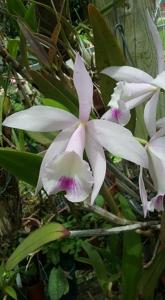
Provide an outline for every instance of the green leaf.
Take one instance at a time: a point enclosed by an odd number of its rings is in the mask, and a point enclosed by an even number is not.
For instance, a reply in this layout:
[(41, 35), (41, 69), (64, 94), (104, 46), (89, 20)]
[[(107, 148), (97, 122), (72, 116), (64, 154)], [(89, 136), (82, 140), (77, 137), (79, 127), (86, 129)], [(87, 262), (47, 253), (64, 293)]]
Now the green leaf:
[(153, 262), (147, 269), (143, 270), (139, 286), (139, 290), (141, 298), (139, 299), (148, 300), (154, 300), (154, 292), (157, 286), (157, 284), (162, 272), (164, 271), (165, 267), (165, 250), (163, 247), (158, 253)]
[(68, 111), (68, 108), (61, 103), (53, 99), (47, 98), (44, 98), (40, 99), (40, 100), (43, 105), (50, 106), (57, 108), (61, 108), (60, 109)]
[(25, 238), (15, 250), (9, 258), (6, 263), (6, 270), (9, 271), (11, 270), (28, 255), (36, 251), (45, 244), (69, 235), (69, 231), (62, 226), (61, 224), (57, 223), (49, 223), (51, 224), (47, 224), (31, 233), (27, 238)]
[(5, 270), (5, 265), (3, 260), (0, 266), (0, 290), (3, 285)]
[(7, 47), (8, 51), (13, 58), (15, 59), (17, 57), (17, 53), (19, 48), (19, 43), (21, 42), (17, 39), (8, 39)]
[(37, 23), (36, 12), (35, 8), (36, 6), (34, 2), (32, 2), (29, 6), (26, 12), (25, 19), (24, 19), (25, 21), (28, 25), (33, 31), (37, 31)]
[[(123, 246), (122, 267), (122, 282), (123, 296), (123, 300), (133, 300), (137, 299), (138, 287), (138, 283), (140, 279), (141, 272), (142, 266), (142, 249), (140, 236), (135, 232), (126, 232), (123, 236)], [(123, 213), (126, 218), (131, 220), (135, 220), (136, 218), (130, 207), (126, 198), (119, 194), (119, 199), (121, 207)]]
[(92, 26), (94, 37), (95, 54), (96, 60), (96, 65), (98, 73), (100, 86), (103, 99), (106, 105), (109, 101), (115, 85), (115, 82), (109, 77), (99, 73), (105, 68), (111, 66), (116, 66), (125, 65), (125, 60), (119, 47), (116, 40), (111, 31), (100, 12), (98, 11), (94, 5), (90, 4), (89, 5), (88, 7), (90, 22)]
[(25, 144), (24, 135), (24, 131), (22, 130), (18, 130), (18, 138), (17, 135), (14, 129), (12, 129), (12, 137), (16, 146), (16, 148), (17, 150), (22, 152), (23, 151), (24, 153), (25, 149)]
[(2, 167), (15, 176), (24, 181), (34, 186), (37, 184), (40, 166), (41, 165), (42, 157), (38, 155), (30, 153), (17, 151), (9, 149), (10, 148), (0, 148), (0, 166)]
[(66, 89), (62, 83), (58, 82), (58, 85), (57, 82), (54, 84), (53, 84), (38, 72), (36, 71), (32, 71), (31, 69), (30, 74), (34, 82), (37, 86), (40, 92), (46, 97), (54, 99), (59, 102), (61, 103), (69, 109), (69, 111), (76, 115), (78, 114), (78, 100), (76, 105), (75, 103), (76, 99), (67, 89)]
[(86, 241), (82, 241), (82, 246), (85, 251), (88, 255), (89, 256), (89, 260), (95, 272), (100, 285), (102, 288), (105, 293), (106, 291), (108, 286), (108, 282), (111, 280), (108, 277), (106, 268), (104, 262), (101, 257), (97, 250), (96, 250), (94, 246), (93, 246), (89, 243)]
[(98, 206), (103, 207), (105, 203), (104, 197), (102, 195), (98, 195), (95, 200), (95, 204)]
[(26, 13), (26, 9), (24, 5), (22, 0), (7, 0), (7, 7), (10, 13), (17, 14), (15, 15), (22, 17), (23, 19)]
[(51, 271), (50, 273), (48, 285), (48, 290), (49, 296), (51, 300), (57, 300), (61, 299), (61, 297), (67, 293), (68, 293), (69, 289), (69, 285), (63, 270), (60, 267), (57, 269), (54, 267)]
[(32, 139), (38, 143), (40, 143), (40, 144), (45, 146), (49, 146), (54, 139), (57, 135), (58, 134), (54, 132), (52, 133), (49, 132), (49, 133), (32, 132), (31, 132), (29, 131), (25, 133)]
[(13, 299), (17, 300), (17, 296), (16, 292), (13, 288), (12, 286), (5, 286), (7, 287), (3, 287), (5, 288), (3, 289), (5, 293), (11, 297)]

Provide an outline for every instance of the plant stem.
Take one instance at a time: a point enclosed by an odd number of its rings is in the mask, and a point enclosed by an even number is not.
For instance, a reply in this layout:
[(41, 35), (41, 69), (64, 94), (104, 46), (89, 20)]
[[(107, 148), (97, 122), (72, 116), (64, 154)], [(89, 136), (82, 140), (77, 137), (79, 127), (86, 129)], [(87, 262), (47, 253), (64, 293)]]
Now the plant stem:
[(80, 230), (76, 230), (70, 231), (70, 237), (80, 237), (97, 236), (105, 236), (113, 234), (117, 234), (123, 232), (135, 230), (147, 227), (147, 228), (149, 227), (156, 230), (160, 229), (160, 223), (159, 225), (156, 221), (155, 223), (155, 225), (153, 221), (151, 222), (145, 222), (133, 224), (122, 226), (106, 229), (98, 229)]
[(85, 205), (88, 209), (89, 210), (95, 213), (96, 213), (108, 221), (113, 224), (119, 225), (123, 225), (132, 224), (133, 222), (124, 218), (121, 218), (110, 212), (109, 212), (106, 210), (98, 206), (94, 205), (92, 206), (88, 204), (85, 204)]

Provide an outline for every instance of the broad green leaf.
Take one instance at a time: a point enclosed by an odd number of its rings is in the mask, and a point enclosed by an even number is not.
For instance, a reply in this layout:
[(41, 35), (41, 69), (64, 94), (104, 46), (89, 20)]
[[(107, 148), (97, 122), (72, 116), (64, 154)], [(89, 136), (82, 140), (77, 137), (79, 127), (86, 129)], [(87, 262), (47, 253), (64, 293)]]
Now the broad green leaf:
[(82, 246), (85, 251), (89, 257), (89, 260), (95, 272), (100, 285), (105, 293), (106, 293), (108, 285), (108, 283), (110, 280), (108, 277), (106, 268), (104, 262), (101, 257), (97, 250), (96, 250), (94, 246), (93, 246), (89, 243), (86, 241), (82, 241)]
[(37, 184), (40, 166), (41, 165), (42, 157), (38, 155), (30, 153), (17, 151), (9, 149), (10, 148), (0, 148), (0, 166), (2, 167), (15, 176), (24, 181), (34, 186)]
[(58, 300), (69, 291), (69, 286), (67, 278), (66, 280), (66, 275), (65, 275), (63, 270), (59, 267), (58, 269), (54, 267), (51, 271), (50, 273), (48, 285), (48, 292), (50, 299), (51, 300)]
[[(135, 300), (137, 299), (138, 287), (138, 283), (140, 279), (141, 272), (142, 266), (142, 249), (140, 235), (139, 235), (135, 232), (126, 232), (123, 236), (123, 246), (122, 267), (122, 288), (123, 300)], [(127, 219), (134, 220), (136, 219), (128, 203), (128, 201), (124, 196), (120, 195), (119, 194), (119, 199), (122, 211), (124, 215)]]
[(69, 109), (73, 114), (77, 115), (78, 113), (78, 101), (76, 106), (75, 102), (75, 98), (60, 82), (57, 85), (57, 82), (54, 84), (48, 80), (38, 72), (36, 71), (30, 71), (30, 74), (34, 82), (38, 88), (41, 93), (46, 97), (54, 99), (59, 102), (61, 103)]
[(23, 240), (20, 244), (14, 251), (7, 261), (5, 266), (7, 271), (9, 271), (13, 269), (20, 262), (30, 254), (36, 251), (41, 247), (46, 244), (52, 241), (65, 237), (69, 235), (69, 231), (62, 226), (61, 224), (57, 223), (49, 223), (51, 224), (47, 224), (31, 233), (28, 237)]
[(154, 292), (157, 286), (157, 284), (162, 272), (164, 271), (165, 267), (165, 248), (161, 248), (163, 249), (160, 249), (152, 264), (146, 269), (144, 269), (142, 274), (139, 286), (139, 291), (141, 298), (139, 299), (148, 300), (154, 300)]
[(10, 13), (16, 14), (18, 16), (24, 18), (24, 17), (26, 13), (26, 9), (24, 5), (22, 0), (7, 0), (7, 7)]
[(96, 61), (96, 65), (98, 73), (100, 86), (103, 99), (106, 105), (108, 103), (110, 99), (110, 95), (112, 94), (115, 83), (112, 79), (107, 76), (100, 73), (104, 68), (111, 66), (118, 66), (123, 65), (125, 64), (125, 60), (119, 47), (116, 40), (107, 24), (106, 23), (103, 17), (94, 5), (90, 4), (89, 5), (88, 7), (90, 22), (93, 30), (94, 38), (95, 53)]
[(50, 67), (49, 64), (48, 56), (46, 51), (43, 46), (42, 47), (36, 38), (33, 32), (20, 20), (18, 20), (19, 27), (30, 46), (30, 50), (34, 53), (37, 58), (42, 64), (48, 68)]
[(61, 103), (53, 99), (47, 98), (44, 98), (40, 99), (40, 100), (43, 105), (50, 106), (62, 109), (63, 110), (69, 111), (68, 110), (68, 108), (66, 107)]
[(17, 295), (15, 290), (14, 290), (12, 286), (5, 286), (3, 290), (5, 290), (3, 291), (13, 299), (17, 300)]

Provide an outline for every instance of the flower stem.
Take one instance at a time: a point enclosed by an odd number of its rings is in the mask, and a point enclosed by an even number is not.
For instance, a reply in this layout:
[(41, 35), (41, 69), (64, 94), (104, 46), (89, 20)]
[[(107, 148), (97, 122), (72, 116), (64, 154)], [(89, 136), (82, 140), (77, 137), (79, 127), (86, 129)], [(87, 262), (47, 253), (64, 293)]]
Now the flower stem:
[(80, 230), (76, 230), (70, 231), (70, 237), (80, 237), (97, 236), (104, 236), (121, 233), (122, 232), (131, 231), (147, 227), (149, 227), (156, 230), (160, 229), (160, 224), (159, 224), (155, 222), (155, 224), (152, 222), (141, 222), (143, 223), (129, 224), (131, 225), (122, 226), (106, 229), (101, 229), (103, 228), (98, 229)]

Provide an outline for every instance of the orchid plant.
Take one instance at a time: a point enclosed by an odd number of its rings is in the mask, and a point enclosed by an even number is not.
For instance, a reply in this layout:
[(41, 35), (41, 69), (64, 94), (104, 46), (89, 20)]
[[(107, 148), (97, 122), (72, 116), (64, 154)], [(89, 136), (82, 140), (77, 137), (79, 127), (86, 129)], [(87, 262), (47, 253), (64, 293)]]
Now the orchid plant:
[[(93, 204), (99, 192), (104, 180), (106, 171), (106, 160), (104, 152), (104, 148), (112, 154), (128, 160), (140, 166), (139, 187), (145, 217), (148, 210), (163, 210), (163, 201), (165, 192), (163, 183), (159, 176), (160, 169), (164, 168), (164, 160), (163, 156), (164, 142), (164, 137), (160, 137), (156, 132), (156, 109), (159, 98), (160, 88), (165, 89), (165, 85), (163, 81), (165, 77), (165, 72), (163, 71), (163, 50), (156, 28), (148, 13), (147, 17), (149, 26), (155, 42), (158, 60), (158, 70), (160, 73), (154, 80), (150, 75), (139, 69), (128, 66), (106, 68), (101, 72), (107, 75), (118, 81), (110, 102), (111, 109), (104, 114), (101, 119), (94, 119), (90, 120), (90, 113), (93, 106), (93, 83), (82, 59), (78, 53), (76, 55), (73, 77), (74, 86), (78, 95), (79, 105), (79, 119), (67, 111), (61, 109), (38, 105), (12, 115), (6, 118), (3, 125), (9, 127), (32, 131), (46, 132), (53, 131), (61, 131), (49, 147), (43, 159), (40, 170), (36, 191), (38, 193), (43, 186), (48, 195), (56, 194), (61, 191), (65, 191), (67, 199), (72, 202), (80, 202), (88, 200), (90, 204)], [(151, 138), (145, 148), (135, 139), (129, 130), (123, 127), (130, 120), (130, 110), (145, 101), (148, 101), (144, 110), (144, 116), (146, 127)], [(158, 192), (157, 196), (148, 201), (142, 175), (143, 168), (149, 168), (150, 175)], [(84, 149), (86, 152), (88, 161), (84, 160)]]
[[(78, 252), (76, 249), (76, 260), (80, 248), (87, 254), (88, 258), (82, 261), (90, 263), (93, 268), (106, 296), (112, 298), (114, 281), (119, 294), (122, 290), (122, 298), (128, 300), (136, 299), (145, 293), (147, 279), (148, 290), (151, 282), (155, 285), (153, 279), (157, 280), (163, 270), (159, 264), (154, 275), (153, 269), (161, 262), (158, 246), (165, 241), (157, 242), (150, 261), (143, 250), (146, 239), (145, 234), (149, 242), (151, 233), (151, 251), (158, 237), (157, 230), (163, 231), (159, 218), (142, 220), (141, 215), (152, 217), (149, 213), (155, 211), (160, 212), (164, 211), (165, 188), (164, 184), (165, 168), (165, 116), (157, 121), (156, 114), (161, 89), (165, 90), (165, 75), (163, 57), (163, 50), (157, 29), (148, 13), (146, 15), (148, 27), (151, 33), (155, 45), (158, 66), (157, 71), (158, 76), (152, 76), (134, 66), (112, 66), (103, 68), (112, 62), (119, 64), (118, 58), (121, 52), (116, 51), (116, 61), (112, 54), (115, 48), (119, 50), (113, 35), (109, 35), (112, 46), (109, 52), (107, 38), (109, 31), (100, 12), (90, 3), (89, 12), (95, 40), (99, 40), (99, 49), (95, 44), (96, 69), (106, 76), (96, 77), (100, 79), (100, 90), (103, 97), (107, 95), (108, 84), (107, 75), (117, 81), (106, 112), (99, 118), (93, 103), (93, 84), (91, 76), (86, 67), (87, 60), (81, 48), (78, 48), (83, 58), (71, 48), (69, 55), (63, 57), (71, 57), (74, 63), (69, 65), (73, 71), (73, 81), (69, 76), (64, 60), (59, 69), (52, 48), (43, 52), (43, 35), (35, 35), (35, 30), (31, 30), (26, 22), (20, 21), (20, 27), (25, 36), (27, 43), (33, 50), (39, 63), (36, 72), (30, 64), (25, 77), (27, 81), (32, 82), (46, 98), (41, 100), (46, 105), (36, 104), (35, 99), (29, 97), (24, 105), (26, 109), (9, 115), (7, 108), (3, 115), (7, 116), (2, 126), (33, 132), (55, 132), (55, 138), (46, 150), (42, 152), (43, 156), (25, 152), (23, 146), (20, 150), (17, 144), (22, 142), (22, 131), (18, 135), (19, 141), (17, 142), (17, 133), (13, 132), (13, 141), (10, 140), (10, 130), (4, 128), (4, 142), (20, 151), (2, 147), (0, 161), (1, 165), (16, 176), (22, 180), (36, 186), (36, 195), (43, 189), (49, 197), (63, 191), (68, 201), (74, 203), (82, 203), (86, 205), (65, 205), (64, 210), (68, 208), (67, 223), (61, 207), (61, 200), (64, 194), (57, 196), (55, 200), (60, 202), (60, 209), (56, 206), (59, 218), (52, 211), (52, 203), (47, 196), (44, 204), (49, 203), (51, 213), (50, 218), (45, 218), (37, 223), (38, 228), (24, 239), (8, 259), (4, 266), (7, 271), (19, 268), (19, 263), (30, 254), (40, 250), (44, 244), (67, 237), (80, 239), (92, 237), (92, 241), (99, 236), (99, 240), (106, 251), (99, 251), (100, 245), (96, 246), (88, 240), (78, 241)], [(131, 119), (131, 110), (144, 103), (144, 119), (149, 138), (145, 141), (135, 137), (131, 131), (124, 127)], [(52, 37), (57, 34), (63, 35), (63, 23), (55, 28)], [(18, 71), (24, 76), (24, 68), (19, 69), (15, 63), (16, 68), (12, 74), (19, 80)], [(121, 233), (109, 242), (100, 237)], [(52, 44), (51, 39), (45, 38), (47, 48)], [(43, 135), (39, 133), (41, 145), (47, 145), (43, 141)], [(85, 212), (82, 219), (80, 209), (85, 206)], [(108, 188), (101, 190), (104, 180)], [(144, 291), (141, 292), (140, 282), (144, 283)], [(153, 268), (147, 270), (149, 264), (153, 262), (154, 257)], [(106, 199), (98, 198), (99, 193), (103, 195)], [(40, 193), (41, 198), (45, 199), (45, 193)], [(61, 43), (56, 55), (60, 55)], [(122, 54), (120, 64), (125, 63)], [(139, 174), (139, 186), (135, 183)], [(122, 250), (118, 256), (118, 247), (122, 247)], [(127, 164), (123, 163), (122, 159), (132, 163)], [(109, 185), (109, 181), (113, 181), (114, 185)], [(98, 58), (103, 62), (98, 65)], [(151, 297), (144, 297), (145, 300), (151, 299)], [(27, 93), (23, 93), (26, 101)], [(59, 19), (63, 22), (62, 14)], [(100, 52), (101, 47), (106, 51)], [(76, 30), (70, 33), (75, 35)], [(102, 32), (106, 33), (104, 39)], [(117, 156), (113, 161), (112, 156)], [(79, 105), (79, 117), (77, 115)], [(90, 223), (86, 225), (90, 217)], [(81, 256), (77, 258), (81, 262)], [(66, 282), (66, 274), (63, 274)], [(135, 176), (135, 181), (131, 179)], [(126, 194), (122, 194), (123, 189)], [(104, 262), (104, 252), (106, 256)], [(54, 287), (54, 277), (52, 281)]]
[[(106, 169), (106, 162), (103, 147), (114, 155), (119, 156), (145, 168), (148, 168), (148, 158), (145, 150), (137, 140), (133, 136), (129, 130), (118, 124), (105, 120), (89, 120), (90, 113), (93, 103), (93, 86), (92, 81), (79, 54), (76, 55), (73, 78), (74, 85), (76, 89), (79, 101), (79, 119), (70, 113), (61, 109), (38, 105), (12, 115), (6, 118), (3, 125), (9, 127), (32, 131), (48, 132), (53, 131), (62, 130), (47, 150), (41, 165), (40, 172), (36, 192), (38, 192), (43, 186), (48, 195), (54, 194), (65, 190), (67, 199), (72, 202), (80, 202), (88, 199), (92, 205), (104, 181)], [(85, 149), (89, 163), (83, 159), (84, 148)]]

